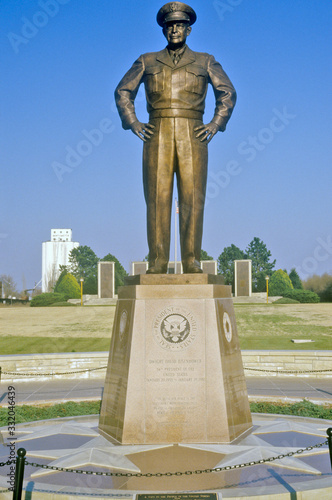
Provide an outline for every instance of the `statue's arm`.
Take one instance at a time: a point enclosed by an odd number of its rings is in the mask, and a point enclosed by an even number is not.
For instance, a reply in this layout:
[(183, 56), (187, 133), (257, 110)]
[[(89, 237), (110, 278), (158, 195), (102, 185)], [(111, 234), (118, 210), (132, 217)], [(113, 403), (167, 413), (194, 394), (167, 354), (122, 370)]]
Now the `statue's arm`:
[(208, 66), (209, 82), (212, 86), (215, 94), (216, 104), (214, 116), (212, 122), (218, 125), (220, 131), (224, 131), (233, 111), (236, 101), (236, 92), (230, 80), (220, 64), (216, 61), (214, 57), (210, 55)]
[(115, 99), (117, 107), (122, 123), (123, 128), (126, 130), (130, 129), (132, 124), (138, 121), (136, 115), (134, 102), (144, 75), (144, 59), (141, 55), (134, 63), (133, 65), (121, 80), (115, 90)]
[(209, 56), (208, 67), (209, 82), (212, 86), (214, 91), (216, 102), (216, 106), (214, 116), (212, 120), (209, 124), (200, 126), (195, 128), (196, 135), (202, 142), (207, 141), (208, 144), (219, 131), (224, 131), (227, 123), (231, 115), (236, 102), (236, 92), (231, 82), (219, 63), (215, 61), (214, 56)]
[(150, 124), (146, 124), (142, 123), (137, 119), (134, 102), (140, 85), (143, 79), (145, 67), (144, 62), (144, 57), (140, 56), (119, 83), (115, 91), (115, 99), (117, 107), (122, 123), (123, 128), (126, 130), (131, 129), (134, 134), (144, 141), (148, 140), (153, 134), (153, 130), (154, 126)]

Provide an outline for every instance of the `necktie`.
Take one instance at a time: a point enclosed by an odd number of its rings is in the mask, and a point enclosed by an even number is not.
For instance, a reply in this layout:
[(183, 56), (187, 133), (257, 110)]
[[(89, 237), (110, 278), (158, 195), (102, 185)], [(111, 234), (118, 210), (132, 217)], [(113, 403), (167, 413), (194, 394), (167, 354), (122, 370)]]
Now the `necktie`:
[(181, 55), (178, 53), (174, 53), (173, 57), (173, 61), (174, 65), (178, 65), (177, 64), (181, 58)]

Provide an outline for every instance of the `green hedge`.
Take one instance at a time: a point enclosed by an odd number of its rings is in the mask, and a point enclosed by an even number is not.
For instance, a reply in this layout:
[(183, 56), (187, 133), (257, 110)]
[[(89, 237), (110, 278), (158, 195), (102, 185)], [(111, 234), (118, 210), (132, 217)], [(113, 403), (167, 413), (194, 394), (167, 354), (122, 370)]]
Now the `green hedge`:
[[(91, 402), (71, 402), (56, 404), (49, 406), (38, 406), (20, 405), (16, 406), (16, 423), (23, 423), (33, 421), (63, 417), (87, 415), (95, 415), (100, 413), (101, 401), (93, 401)], [(264, 413), (302, 416), (330, 420), (332, 419), (332, 409), (331, 405), (325, 406), (315, 404), (307, 400), (303, 400), (293, 404), (274, 403), (266, 402), (250, 403), (250, 408), (253, 413)], [(8, 408), (0, 408), (0, 427), (8, 425)]]
[(283, 297), (284, 297), (296, 300), (301, 303), (319, 303), (320, 299), (318, 295), (314, 292), (308, 290), (304, 290), (294, 289), (295, 290), (290, 290), (283, 293)]
[(56, 302), (52, 304), (51, 303), (50, 307), (76, 307), (76, 304), (75, 304), (68, 302)]
[[(78, 416), (99, 414), (100, 411), (101, 401), (94, 401), (92, 402), (71, 402), (55, 404), (51, 406), (36, 406), (24, 405), (16, 406), (15, 411), (16, 423), (22, 423), (34, 421), (50, 419), (73, 416)], [(8, 408), (0, 408), (0, 427), (8, 424)]]
[(277, 300), (272, 303), (274, 304), (296, 304), (301, 303), (297, 300), (285, 297), (278, 299)]
[(270, 413), (274, 414), (295, 415), (305, 417), (318, 418), (330, 420), (332, 417), (332, 408), (330, 407), (315, 404), (305, 399), (296, 403), (290, 404), (263, 402), (250, 403), (250, 408), (252, 412), (257, 413)]
[(33, 307), (45, 307), (50, 306), (55, 303), (58, 302), (63, 302), (67, 301), (65, 295), (58, 293), (43, 293), (31, 299), (30, 306)]

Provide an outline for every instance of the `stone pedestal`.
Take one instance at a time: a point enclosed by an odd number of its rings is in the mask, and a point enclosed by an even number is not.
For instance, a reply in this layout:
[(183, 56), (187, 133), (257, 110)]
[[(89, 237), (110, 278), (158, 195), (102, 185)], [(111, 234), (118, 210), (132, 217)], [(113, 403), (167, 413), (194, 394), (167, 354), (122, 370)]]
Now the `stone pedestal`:
[(100, 433), (109, 440), (125, 444), (201, 443), (229, 443), (251, 428), (252, 424), (237, 332), (230, 287), (222, 285), (222, 277), (204, 274), (187, 275), (149, 275), (133, 276), (126, 279), (127, 285), (121, 288), (114, 322), (113, 333), (99, 424)]

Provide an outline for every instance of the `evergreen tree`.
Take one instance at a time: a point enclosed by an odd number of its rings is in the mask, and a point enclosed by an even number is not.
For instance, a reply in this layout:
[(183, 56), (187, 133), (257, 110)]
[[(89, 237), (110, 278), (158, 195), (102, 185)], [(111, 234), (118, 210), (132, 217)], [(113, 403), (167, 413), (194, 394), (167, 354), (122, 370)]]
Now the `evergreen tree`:
[(285, 292), (293, 290), (293, 286), (291, 281), (287, 273), (280, 269), (273, 273), (269, 281), (269, 295), (274, 296), (283, 296)]
[(66, 298), (66, 300), (71, 299), (78, 299), (81, 297), (80, 286), (77, 281), (75, 277), (71, 274), (70, 273), (66, 273), (59, 284), (57, 284), (57, 293), (63, 294)]
[(201, 261), (214, 260), (213, 257), (212, 257), (209, 255), (208, 254), (205, 250), (201, 249), (201, 253), (200, 258)]
[(321, 302), (332, 302), (332, 282), (330, 282), (323, 291), (319, 293), (320, 298)]
[(60, 266), (60, 274), (58, 279), (55, 285), (54, 289), (54, 293), (60, 293), (58, 289), (59, 286), (62, 280), (68, 273), (68, 271), (67, 266), (61, 265)]
[(73, 249), (70, 253), (69, 259), (70, 265), (70, 272), (74, 275), (79, 283), (81, 277), (85, 278), (84, 279), (83, 289), (85, 294), (92, 294), (94, 295), (98, 293), (98, 263), (99, 259), (90, 247), (86, 246), (80, 246)]
[(246, 250), (246, 258), (251, 259), (252, 261), (252, 274), (253, 292), (261, 292), (265, 291), (266, 287), (266, 276), (271, 276), (276, 260), (270, 262), (271, 252), (267, 248), (264, 242), (257, 237), (255, 237), (249, 244)]
[(303, 289), (303, 285), (301, 280), (295, 268), (292, 268), (289, 274), (289, 279), (290, 277), (294, 289)]
[(234, 260), (242, 260), (246, 257), (243, 251), (233, 244), (230, 246), (224, 248), (222, 253), (218, 256), (218, 273), (224, 277), (224, 281), (226, 285), (232, 285), (234, 290)]

